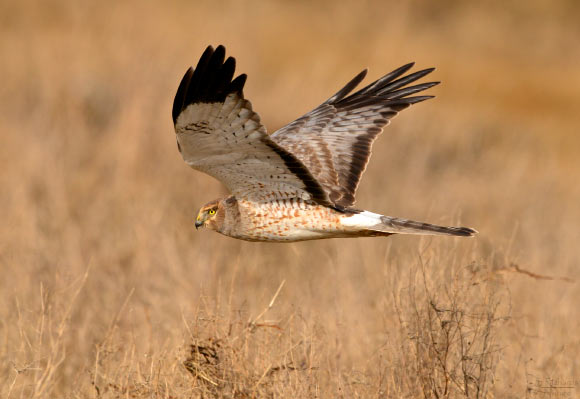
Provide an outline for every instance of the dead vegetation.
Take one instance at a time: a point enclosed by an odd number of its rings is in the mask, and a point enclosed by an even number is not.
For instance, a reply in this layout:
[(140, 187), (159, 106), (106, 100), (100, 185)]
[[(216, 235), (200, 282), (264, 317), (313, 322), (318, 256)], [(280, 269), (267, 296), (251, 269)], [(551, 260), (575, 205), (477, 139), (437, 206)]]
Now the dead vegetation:
[[(419, 288), (414, 281), (405, 294), (400, 296), (397, 309), (401, 327), (407, 339), (406, 346), (408, 356), (405, 360), (423, 397), (428, 398), (487, 398), (492, 396), (498, 362), (502, 353), (502, 346), (498, 338), (499, 331), (506, 323), (511, 315), (509, 292), (503, 284), (482, 278), (481, 272), (472, 265), (457, 271), (450, 282), (445, 284), (429, 282), (423, 265), (419, 271)], [(401, 310), (401, 301), (407, 302), (408, 308)]]
[(256, 317), (244, 322), (229, 309), (229, 319), (223, 318), (221, 309), (215, 309), (210, 317), (199, 317), (189, 328), (192, 342), (187, 359), (182, 363), (194, 378), (193, 391), (203, 397), (238, 398), (265, 397), (276, 397), (280, 390), (292, 389), (302, 397), (315, 397), (316, 393), (312, 391), (312, 379), (316, 379), (315, 373), (319, 368), (312, 366), (314, 337), (293, 336), (288, 324), (295, 315), (290, 315), (289, 320), (271, 321), (262, 319), (274, 305), (275, 301), (283, 286), (283, 281), (267, 307)]
[[(352, 394), (371, 395), (373, 390), (385, 397), (459, 398), (488, 398), (493, 396), (497, 366), (503, 350), (498, 337), (500, 329), (504, 327), (511, 315), (509, 289), (498, 279), (490, 279), (485, 267), (472, 265), (457, 270), (450, 281), (435, 281), (433, 276), (428, 276), (425, 266), (421, 264), (409, 276), (409, 285), (393, 294), (392, 305), (399, 321), (399, 334), (396, 339), (401, 348), (399, 355), (393, 358), (392, 348), (384, 347), (379, 350), (386, 362), (377, 362), (372, 366), (379, 368), (380, 379), (369, 383), (352, 376), (342, 382)], [(276, 397), (280, 386), (290, 387), (289, 383), (294, 380), (300, 384), (292, 386), (292, 394), (301, 397), (317, 397), (317, 391), (296, 389), (300, 387), (312, 387), (312, 381), (320, 381), (321, 359), (313, 354), (319, 351), (317, 340), (291, 337), (284, 323), (257, 323), (253, 321), (245, 323), (240, 320), (219, 320), (214, 317), (210, 319), (199, 318), (190, 331), (193, 343), (184, 365), (194, 378), (193, 391), (202, 397), (238, 398), (263, 397)], [(254, 351), (262, 347), (276, 347), (273, 341), (290, 350), (259, 355)]]

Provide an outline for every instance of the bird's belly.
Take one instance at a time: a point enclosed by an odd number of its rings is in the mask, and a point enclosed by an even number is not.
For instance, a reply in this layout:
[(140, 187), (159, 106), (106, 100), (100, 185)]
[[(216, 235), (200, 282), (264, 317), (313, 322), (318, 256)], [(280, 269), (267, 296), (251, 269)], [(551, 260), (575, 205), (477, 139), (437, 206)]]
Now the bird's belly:
[(336, 237), (341, 236), (344, 232), (339, 220), (342, 214), (330, 208), (315, 204), (310, 204), (303, 201), (290, 200), (292, 201), (276, 201), (258, 204), (240, 204), (240, 214), (243, 234), (237, 238), (255, 241), (297, 241)]

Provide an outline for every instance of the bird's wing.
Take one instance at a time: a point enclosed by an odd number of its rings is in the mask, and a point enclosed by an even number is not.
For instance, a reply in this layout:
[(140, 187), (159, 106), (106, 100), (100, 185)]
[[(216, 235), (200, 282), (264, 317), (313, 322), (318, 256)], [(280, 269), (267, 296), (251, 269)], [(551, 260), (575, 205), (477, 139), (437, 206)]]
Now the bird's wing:
[(408, 86), (413, 82), (430, 73), (434, 68), (423, 70), (403, 76), (414, 64), (410, 63), (395, 70), (353, 94), (348, 95), (364, 78), (367, 71), (362, 71), (343, 88), (322, 104), (310, 112), (272, 134), (271, 139), (299, 159), (306, 167), (327, 193), (331, 202), (338, 208), (349, 207), (354, 204), (356, 190), (370, 157), (372, 144), (385, 125), (401, 111), (413, 104), (432, 98), (434, 96), (413, 96), (413, 94), (423, 91), (440, 82), (431, 82)]
[(209, 174), (219, 180), (238, 198), (259, 201), (264, 201), (287, 198), (300, 198), (306, 200), (312, 200), (324, 205), (331, 205), (326, 192), (300, 160), (291, 153), (270, 139), (257, 113), (253, 111), (250, 102), (243, 98), (243, 88), (246, 78), (245, 73), (234, 79), (235, 61), (231, 56), (225, 61), (225, 48), (219, 45), (215, 51), (210, 45), (202, 55), (195, 69), (189, 68), (182, 79), (175, 97), (172, 112), (178, 147), (186, 163), (193, 168)]

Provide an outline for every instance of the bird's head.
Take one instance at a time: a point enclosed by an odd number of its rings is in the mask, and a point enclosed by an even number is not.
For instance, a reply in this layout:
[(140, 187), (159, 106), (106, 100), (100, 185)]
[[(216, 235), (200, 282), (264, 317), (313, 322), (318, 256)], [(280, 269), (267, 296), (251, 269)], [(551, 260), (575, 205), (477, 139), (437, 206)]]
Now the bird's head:
[(213, 230), (218, 230), (223, 222), (224, 216), (224, 210), (220, 200), (215, 200), (210, 202), (205, 205), (200, 209), (196, 219), (195, 224), (196, 230), (200, 227), (207, 227)]

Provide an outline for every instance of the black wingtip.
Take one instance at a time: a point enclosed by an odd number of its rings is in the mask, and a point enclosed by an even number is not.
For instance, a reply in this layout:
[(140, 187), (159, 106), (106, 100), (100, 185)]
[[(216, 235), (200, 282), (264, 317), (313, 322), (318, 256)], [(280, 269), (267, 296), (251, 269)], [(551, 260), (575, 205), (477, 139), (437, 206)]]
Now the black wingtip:
[[(340, 106), (353, 108), (379, 102), (394, 108), (395, 111), (399, 111), (413, 104), (432, 98), (434, 96), (424, 96), (408, 97), (414, 94), (426, 90), (440, 83), (441, 82), (430, 82), (407, 86), (435, 70), (435, 68), (429, 68), (405, 75), (416, 63), (410, 62), (387, 74), (363, 88), (354, 93), (347, 96), (346, 88), (350, 91), (354, 88), (350, 83), (341, 91), (326, 102), (333, 100), (337, 102)], [(339, 98), (337, 94), (342, 94)]]
[(391, 91), (388, 93), (382, 96), (386, 99), (390, 99), (394, 100), (406, 98), (411, 95), (428, 89), (441, 83), (439, 82), (428, 82), (424, 83)]
[(341, 100), (353, 90), (366, 76), (368, 72), (368, 68), (365, 68), (353, 78), (341, 89), (327, 100), (326, 99), (325, 104), (331, 104)]
[(381, 85), (381, 87), (376, 90), (376, 95), (383, 96), (387, 95), (392, 92), (420, 79), (435, 70), (435, 68), (428, 68), (410, 74), (395, 80), (389, 80), (387, 85)]
[(414, 104), (425, 101), (436, 97), (432, 95), (424, 95), (426, 96), (421, 96), (409, 97), (405, 98), (404, 101), (409, 104)]
[(227, 96), (232, 93), (236, 93), (243, 98), (243, 89), (247, 76), (243, 74), (232, 80), (235, 72), (236, 63), (234, 57), (228, 57), (224, 62), (226, 50), (224, 46), (220, 44), (215, 50), (210, 44), (205, 50), (199, 60), (195, 69), (189, 68), (182, 79), (175, 96), (172, 111), (172, 116), (174, 125), (180, 113), (189, 105), (195, 103), (223, 102)]
[(232, 81), (230, 85), (229, 90), (230, 93), (237, 92), (242, 98), (243, 96), (243, 88), (247, 79), (247, 75), (245, 74), (241, 74)]
[(176, 120), (183, 107), (186, 92), (192, 77), (194, 71), (192, 67), (188, 68), (181, 81), (175, 96), (172, 109), (172, 116), (174, 124), (176, 123)]

